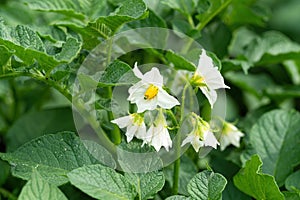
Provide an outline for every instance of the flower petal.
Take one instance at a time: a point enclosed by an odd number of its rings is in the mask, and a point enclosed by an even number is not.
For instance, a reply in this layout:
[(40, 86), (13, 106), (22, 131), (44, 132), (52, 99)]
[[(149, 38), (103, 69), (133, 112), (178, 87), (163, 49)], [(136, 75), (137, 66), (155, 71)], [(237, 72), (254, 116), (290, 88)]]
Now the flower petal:
[(133, 71), (135, 75), (135, 76), (141, 79), (143, 79), (143, 75), (144, 76), (138, 68), (137, 66), (137, 62), (135, 62), (134, 66)]
[(204, 142), (202, 141), (200, 141), (199, 137), (194, 137), (194, 139), (191, 143), (195, 151), (198, 152), (200, 148), (200, 147), (204, 146)]
[(148, 85), (144, 83), (141, 81), (137, 83), (129, 88), (128, 93), (129, 91), (129, 97), (126, 99), (132, 102), (130, 103), (134, 103), (138, 100), (136, 99), (144, 98), (144, 94), (148, 86)]
[(110, 122), (117, 124), (120, 128), (124, 128), (130, 124), (131, 120), (130, 114), (129, 116), (126, 116), (115, 119)]
[(209, 102), (211, 106), (212, 109), (213, 107), (213, 106), (217, 99), (217, 95), (216, 91), (212, 89), (211, 88), (209, 91), (207, 87), (200, 87), (201, 90), (204, 95), (205, 95)]
[(211, 131), (207, 131), (206, 134), (205, 138), (204, 139), (204, 146), (210, 146), (216, 149), (218, 144), (219, 144), (219, 143), (214, 135)]
[(208, 87), (214, 89), (225, 88), (229, 88), (229, 87), (225, 85), (224, 80), (221, 74), (215, 66), (214, 68), (214, 64), (213, 61), (210, 57), (206, 55), (206, 52), (203, 48), (200, 56), (198, 66), (196, 72), (197, 73), (204, 77), (204, 80)]
[(135, 103), (136, 103), (138, 109), (137, 112), (140, 113), (141, 113), (147, 110), (152, 110), (156, 109), (157, 105), (157, 97), (154, 98), (150, 100), (145, 100), (143, 96), (142, 98), (138, 99)]
[(182, 147), (188, 143), (191, 143), (194, 139), (195, 135), (191, 134), (187, 136), (183, 141), (181, 145), (181, 147)]
[(127, 127), (127, 130), (125, 134), (127, 137), (127, 142), (130, 142), (133, 138), (135, 134), (139, 127), (140, 126), (138, 126), (131, 124)]
[(142, 123), (139, 127), (136, 133), (136, 136), (137, 138), (142, 140), (146, 142), (146, 143), (150, 142), (151, 138), (151, 136), (148, 136), (147, 133), (145, 123)]
[(143, 81), (146, 83), (150, 83), (155, 85), (156, 86), (162, 87), (163, 85), (163, 78), (158, 69), (154, 67), (150, 71), (144, 74), (142, 80)]
[(180, 105), (179, 101), (175, 98), (167, 93), (166, 91), (161, 88), (159, 88), (159, 91), (157, 95), (157, 103), (161, 108), (170, 109), (177, 105)]

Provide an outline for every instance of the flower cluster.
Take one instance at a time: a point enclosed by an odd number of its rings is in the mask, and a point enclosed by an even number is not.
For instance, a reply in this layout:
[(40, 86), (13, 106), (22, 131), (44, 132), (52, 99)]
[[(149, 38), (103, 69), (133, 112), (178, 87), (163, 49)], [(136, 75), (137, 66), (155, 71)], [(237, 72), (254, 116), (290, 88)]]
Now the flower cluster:
[[(126, 133), (127, 138), (127, 142), (130, 142), (134, 136), (139, 139), (143, 140), (143, 144), (149, 144), (154, 147), (157, 152), (163, 147), (168, 151), (172, 146), (172, 141), (169, 134), (167, 127), (167, 123), (163, 113), (163, 109), (170, 109), (177, 105), (181, 105), (180, 104), (177, 99), (167, 93), (163, 88), (163, 78), (158, 69), (153, 67), (148, 73), (142, 74), (135, 63), (133, 71), (136, 76), (141, 79), (141, 80), (129, 88), (129, 95), (128, 99), (131, 103), (135, 103), (137, 107), (137, 113), (130, 114), (129, 116), (122, 117), (111, 121), (116, 124), (121, 128), (127, 128)], [(146, 130), (146, 126), (143, 118), (141, 113), (154, 110), (159, 109), (157, 116), (150, 126), (148, 130)]]
[[(148, 144), (154, 147), (157, 152), (163, 147), (168, 151), (172, 146), (172, 141), (168, 130), (168, 126), (163, 112), (167, 109), (171, 109), (180, 104), (178, 100), (166, 92), (163, 88), (163, 78), (158, 69), (154, 67), (143, 75), (135, 63), (133, 70), (135, 76), (141, 80), (129, 88), (129, 97), (126, 99), (137, 106), (137, 112), (111, 121), (116, 124), (121, 128), (126, 128), (126, 132), (127, 142), (129, 142), (135, 137), (144, 141), (142, 145)], [(187, 133), (187, 137), (183, 139), (181, 146), (184, 146), (189, 143), (192, 145), (196, 152), (198, 152), (200, 147), (209, 146), (216, 149), (218, 144), (223, 151), (228, 145), (232, 144), (238, 148), (240, 139), (244, 134), (239, 131), (233, 124), (223, 121), (223, 127), (221, 132), (219, 141), (217, 140), (209, 123), (204, 120), (195, 113), (191, 113), (190, 118), (192, 125), (192, 131)], [(217, 99), (217, 89), (226, 88), (230, 88), (224, 84), (224, 80), (221, 74), (215, 66), (211, 57), (207, 56), (206, 51), (202, 49), (197, 68), (194, 73), (190, 78), (191, 85), (200, 89), (207, 99), (211, 107), (213, 107)], [(157, 114), (155, 118), (151, 123), (146, 125), (143, 117), (146, 112), (150, 112), (157, 109)]]

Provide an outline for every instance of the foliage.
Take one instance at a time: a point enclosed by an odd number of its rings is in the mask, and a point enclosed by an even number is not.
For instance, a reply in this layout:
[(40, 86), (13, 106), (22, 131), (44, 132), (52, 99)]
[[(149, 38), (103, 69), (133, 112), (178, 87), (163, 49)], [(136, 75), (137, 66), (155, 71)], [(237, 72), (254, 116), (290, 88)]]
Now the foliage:
[[(300, 199), (300, 147), (300, 73), (299, 0), (260, 0), (67, 0), (63, 1), (53, 0), (5, 0), (0, 3), (0, 199), (158, 199), (178, 200), (185, 199), (208, 199), (212, 200), (229, 199)], [(210, 59), (215, 71), (225, 82), (219, 89), (213, 88), (196, 73)], [(211, 147), (224, 140), (224, 131), (231, 135), (234, 129), (218, 128), (218, 121), (223, 125), (230, 120), (233, 126), (238, 128), (243, 136), (223, 151)], [(137, 114), (138, 103), (164, 93), (158, 108)], [(164, 79), (158, 88), (152, 81), (145, 83), (147, 73), (157, 68)], [(136, 85), (149, 84), (140, 101), (133, 102), (129, 99), (139, 98), (133, 93)], [(168, 132), (157, 141), (149, 140), (140, 133), (148, 134), (150, 130), (158, 134)], [(111, 120), (127, 116), (134, 116), (133, 120), (122, 127)], [(144, 124), (148, 131), (141, 132), (131, 129), (135, 123)], [(214, 105), (206, 94), (217, 90), (218, 98)], [(194, 148), (181, 144), (187, 137), (194, 138), (191, 142)], [(208, 146), (208, 134), (216, 140)], [(199, 57), (205, 54), (206, 62), (200, 62)], [(171, 137), (167, 144), (162, 142), (167, 136)], [(141, 72), (136, 72), (135, 63)], [(164, 98), (170, 99), (163, 103)]]

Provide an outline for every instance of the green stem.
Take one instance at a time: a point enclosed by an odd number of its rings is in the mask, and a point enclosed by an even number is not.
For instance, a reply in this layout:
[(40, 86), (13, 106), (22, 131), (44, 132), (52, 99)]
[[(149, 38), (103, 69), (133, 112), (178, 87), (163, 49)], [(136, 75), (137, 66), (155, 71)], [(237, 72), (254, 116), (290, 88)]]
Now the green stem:
[[(174, 195), (178, 194), (179, 183), (180, 167), (180, 162), (181, 144), (181, 137), (180, 133), (178, 133), (176, 142), (175, 146), (176, 150), (176, 155), (177, 159), (174, 164), (173, 182), (173, 186), (172, 191)], [(187, 83), (184, 88), (183, 90), (181, 106), (181, 112), (180, 123), (178, 124), (182, 124), (184, 118), (185, 102), (185, 94), (187, 89), (189, 85), (189, 83)]]
[(60, 92), (62, 94), (71, 102), (72, 102), (72, 96), (66, 89), (61, 87), (56, 81), (46, 78), (44, 75), (40, 74), (31, 73), (27, 72), (13, 72), (9, 73), (0, 75), (0, 79), (12, 77), (26, 76), (42, 82), (54, 88)]
[[(113, 130), (112, 128), (111, 135), (111, 139), (114, 144), (118, 144), (121, 143), (121, 135), (120, 130), (117, 125), (113, 124), (112, 123)], [(108, 92), (108, 98), (112, 99), (112, 87), (109, 87), (107, 88)], [(109, 121), (113, 120), (114, 118), (112, 111), (108, 111), (108, 115)]]
[(10, 200), (17, 200), (17, 197), (7, 190), (3, 188), (0, 188), (0, 194), (3, 194), (1, 195), (0, 196), (1, 197), (2, 196), (5, 197)]
[(225, 3), (218, 7), (218, 9), (216, 10), (211, 14), (206, 17), (205, 20), (201, 21), (196, 27), (197, 30), (200, 31), (205, 27), (207, 23), (208, 23), (218, 14), (224, 9), (231, 3), (231, 0), (227, 0)]

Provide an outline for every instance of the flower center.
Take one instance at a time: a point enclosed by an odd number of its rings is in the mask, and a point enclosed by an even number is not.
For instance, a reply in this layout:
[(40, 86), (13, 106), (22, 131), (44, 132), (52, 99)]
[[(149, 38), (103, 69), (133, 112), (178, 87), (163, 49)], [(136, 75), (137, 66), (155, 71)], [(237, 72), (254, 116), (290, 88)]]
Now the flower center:
[(144, 94), (144, 99), (146, 100), (150, 100), (157, 96), (158, 92), (158, 87), (152, 84), (147, 88), (147, 89), (145, 93)]
[(137, 113), (132, 113), (134, 114), (131, 114), (134, 124), (139, 125), (137, 126), (141, 126), (144, 121), (143, 117)]
[(192, 78), (191, 80), (191, 84), (195, 86), (201, 87), (203, 86), (207, 86), (205, 82), (205, 81), (204, 77), (199, 75), (195, 73)]

